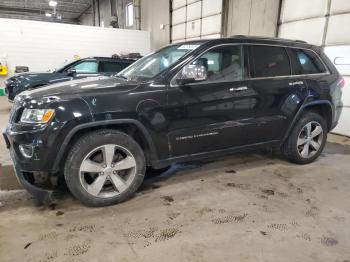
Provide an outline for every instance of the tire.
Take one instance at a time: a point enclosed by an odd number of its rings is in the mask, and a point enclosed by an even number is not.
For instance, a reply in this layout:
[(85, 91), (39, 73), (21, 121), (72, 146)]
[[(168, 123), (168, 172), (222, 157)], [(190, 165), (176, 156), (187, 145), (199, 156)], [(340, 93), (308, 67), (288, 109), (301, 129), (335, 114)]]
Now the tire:
[(64, 174), (67, 185), (72, 194), (84, 204), (88, 206), (99, 207), (117, 204), (130, 198), (140, 186), (144, 178), (146, 167), (145, 157), (143, 151), (137, 142), (130, 136), (119, 131), (106, 129), (92, 132), (85, 135), (77, 141), (69, 152), (65, 163)]
[[(322, 152), (326, 142), (327, 138), (327, 127), (326, 120), (320, 115), (314, 112), (305, 112), (301, 117), (295, 125), (292, 130), (282, 147), (282, 152), (285, 157), (292, 162), (298, 164), (307, 164), (312, 162), (317, 159)], [(316, 136), (314, 135), (320, 132), (321, 129), (321, 133)]]

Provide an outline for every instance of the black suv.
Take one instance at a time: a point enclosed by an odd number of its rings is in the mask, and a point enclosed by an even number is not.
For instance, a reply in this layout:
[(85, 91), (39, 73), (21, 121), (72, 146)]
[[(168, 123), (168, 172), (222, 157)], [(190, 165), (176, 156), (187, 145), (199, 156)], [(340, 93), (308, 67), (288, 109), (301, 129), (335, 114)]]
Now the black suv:
[(236, 36), (228, 39), (204, 40), (172, 44), (139, 60), (115, 76), (81, 80), (51, 85), (37, 90), (27, 91), (16, 97), (10, 117), (9, 125), (4, 136), (10, 149), (17, 175), (24, 187), (44, 201), (49, 201), (52, 191), (44, 191), (37, 186), (43, 177), (56, 178), (63, 176), (71, 192), (86, 205), (103, 206), (117, 203), (130, 197), (141, 185), (147, 167), (161, 168), (176, 162), (207, 158), (258, 147), (278, 147), (286, 158), (297, 164), (305, 164), (314, 161), (324, 148), (328, 132), (336, 126), (342, 109), (341, 97), (344, 80), (320, 48), (301, 41)]
[(93, 57), (82, 59), (73, 62), (53, 72), (35, 73), (36, 72), (20, 73), (10, 78), (5, 81), (5, 93), (8, 97), (8, 101), (12, 102), (17, 94), (29, 89), (35, 89), (50, 84), (78, 79), (103, 75), (109, 75), (117, 73), (136, 61), (136, 58), (129, 59), (123, 58), (94, 57)]

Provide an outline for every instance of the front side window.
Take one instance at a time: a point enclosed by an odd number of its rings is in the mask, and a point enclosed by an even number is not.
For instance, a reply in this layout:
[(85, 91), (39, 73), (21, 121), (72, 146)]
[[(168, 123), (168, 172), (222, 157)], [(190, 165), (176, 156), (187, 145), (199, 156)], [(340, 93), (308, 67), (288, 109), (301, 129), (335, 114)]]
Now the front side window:
[(243, 68), (242, 51), (242, 47), (238, 45), (229, 45), (227, 46), (222, 46), (214, 48), (208, 51), (195, 60), (192, 64), (203, 65), (207, 70), (207, 81), (211, 82), (214, 81), (239, 81), (243, 79)]
[(72, 67), (72, 69), (75, 69), (77, 73), (97, 73), (98, 71), (98, 63), (95, 61), (84, 61)]
[(172, 45), (160, 50), (159, 51), (147, 56), (140, 59), (119, 73), (117, 76), (122, 77), (129, 79), (137, 79), (146, 80), (152, 78), (166, 69), (175, 63), (181, 58), (187, 54), (200, 46), (199, 44), (186, 44), (184, 45)]
[(324, 66), (317, 56), (310, 51), (306, 50), (298, 49), (291, 49), (294, 55), (297, 62), (297, 65), (295, 69), (294, 68), (295, 74), (314, 74), (326, 72), (326, 70)]
[(251, 73), (252, 77), (264, 77), (285, 76), (289, 76), (291, 72), (290, 66), (290, 62), (288, 56), (284, 47), (265, 46), (261, 45), (262, 46), (258, 45), (254, 46), (250, 46), (249, 49), (250, 63)]
[(111, 73), (117, 73), (119, 72), (124, 68), (122, 64), (121, 63), (113, 62), (102, 62), (101, 69), (102, 72)]

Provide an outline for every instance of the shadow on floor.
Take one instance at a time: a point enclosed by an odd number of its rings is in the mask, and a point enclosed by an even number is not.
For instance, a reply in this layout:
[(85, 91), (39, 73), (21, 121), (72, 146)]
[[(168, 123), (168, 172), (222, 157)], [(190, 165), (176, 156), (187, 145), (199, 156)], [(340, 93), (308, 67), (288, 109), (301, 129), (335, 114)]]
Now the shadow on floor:
[(326, 154), (336, 154), (349, 155), (350, 153), (350, 145), (346, 145), (333, 142), (327, 142), (327, 143), (323, 152)]

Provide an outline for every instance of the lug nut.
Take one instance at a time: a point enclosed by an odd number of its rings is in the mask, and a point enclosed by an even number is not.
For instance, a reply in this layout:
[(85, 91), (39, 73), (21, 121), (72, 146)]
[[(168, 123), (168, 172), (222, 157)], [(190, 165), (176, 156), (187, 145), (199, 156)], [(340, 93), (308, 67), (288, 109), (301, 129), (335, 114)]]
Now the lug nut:
[(113, 171), (113, 174), (117, 174), (117, 171)]
[(111, 168), (114, 168), (114, 164), (111, 164)]
[(107, 166), (105, 164), (101, 167), (106, 168)]

